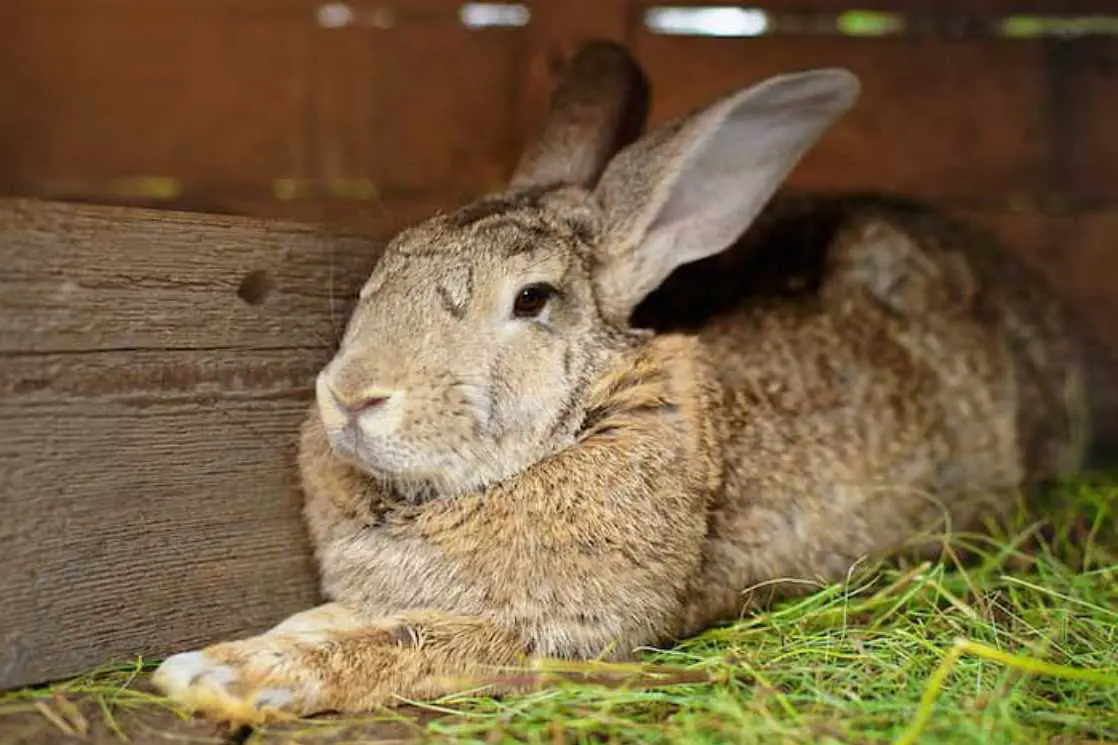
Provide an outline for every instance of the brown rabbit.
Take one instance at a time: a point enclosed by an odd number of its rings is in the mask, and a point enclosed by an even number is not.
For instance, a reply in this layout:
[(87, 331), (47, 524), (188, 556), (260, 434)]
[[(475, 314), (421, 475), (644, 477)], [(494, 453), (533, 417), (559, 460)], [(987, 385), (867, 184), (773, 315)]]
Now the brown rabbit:
[(307, 498), (306, 513), (330, 603), (294, 616), (265, 634), (170, 657), (153, 676), (166, 695), (215, 717), (251, 722), (275, 713), (356, 712), (394, 701), (439, 696), (469, 677), (542, 656), (623, 658), (642, 645), (663, 644), (748, 610), (760, 583), (791, 594), (807, 581), (838, 582), (863, 555), (897, 549), (945, 519), (956, 530), (1009, 507), (1021, 486), (1080, 467), (1087, 408), (1076, 346), (1066, 337), (1070, 322), (1053, 298), (962, 229), (920, 208), (873, 198), (771, 200), (789, 170), (859, 95), (856, 77), (837, 68), (782, 75), (735, 92), (636, 141), (632, 113), (643, 118), (644, 79), (624, 49), (596, 42), (577, 53), (554, 97), (550, 122), (505, 191), (404, 231), (393, 240), (365, 286), (337, 354), (317, 379), (317, 402), (302, 432), (300, 463)]

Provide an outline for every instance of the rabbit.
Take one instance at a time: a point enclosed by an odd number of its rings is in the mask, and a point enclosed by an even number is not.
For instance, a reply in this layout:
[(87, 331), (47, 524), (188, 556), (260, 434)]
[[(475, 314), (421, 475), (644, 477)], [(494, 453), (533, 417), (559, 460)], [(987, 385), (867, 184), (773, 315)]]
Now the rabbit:
[(625, 660), (641, 647), (671, 643), (759, 606), (843, 578), (864, 555), (902, 550), (930, 529), (968, 530), (1009, 509), (1022, 489), (1082, 468), (1090, 404), (1072, 319), (1052, 293), (966, 229), (923, 207), (870, 195), (794, 197), (777, 193), (791, 169), (860, 96), (859, 78), (840, 67), (785, 73), (727, 94), (679, 119), (644, 134), (648, 82), (624, 46), (595, 40), (574, 53), (553, 95), (549, 117), (504, 189), (396, 234), (364, 285), (335, 356), (319, 374), (298, 450), (308, 524), (326, 601), (257, 635), (170, 656), (154, 671), (154, 685), (176, 702), (214, 718), (247, 723), (327, 712), (357, 713), (400, 701), (432, 699), (481, 680), (496, 695), (519, 689), (492, 676), (543, 658)]

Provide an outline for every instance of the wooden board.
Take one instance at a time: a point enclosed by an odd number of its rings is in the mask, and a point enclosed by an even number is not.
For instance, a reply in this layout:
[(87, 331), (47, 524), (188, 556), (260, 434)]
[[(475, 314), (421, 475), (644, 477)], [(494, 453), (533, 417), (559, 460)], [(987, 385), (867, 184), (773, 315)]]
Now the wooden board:
[(233, 199), (223, 200), (223, 204), (234, 214), (249, 215), (270, 219), (280, 219), (339, 226), (388, 238), (403, 229), (432, 216), (437, 212), (451, 211), (466, 201), (453, 194), (423, 193), (386, 199), (350, 199), (310, 198), (285, 201), (270, 199), (253, 200)]
[[(1115, 197), (1117, 162), (1110, 130), (1114, 118), (1115, 46), (1111, 37), (1077, 41), (1036, 41), (981, 38), (848, 38), (807, 34), (747, 39), (660, 36), (643, 27), (642, 12), (653, 5), (711, 4), (706, 0), (613, 0), (527, 3), (533, 15), (527, 27), (471, 29), (461, 25), (457, 0), (350, 0), (351, 18), (339, 28), (324, 27), (316, 17), (322, 3), (298, 0), (10, 0), (0, 3), (0, 68), (8, 71), (0, 88), (0, 193), (152, 203), (149, 195), (122, 196), (119, 177), (154, 176), (173, 180), (182, 193), (176, 203), (217, 212), (266, 203), (287, 179), (310, 183), (318, 200), (329, 199), (335, 185), (386, 201), (416, 198), (459, 201), (499, 185), (515, 162), (521, 144), (536, 128), (559, 63), (578, 40), (594, 36), (633, 41), (656, 85), (653, 116), (658, 121), (765, 75), (809, 66), (843, 64), (855, 69), (866, 82), (865, 99), (796, 172), (803, 187), (886, 187), (936, 199), (1005, 200), (1040, 193), (1079, 200)], [(874, 0), (860, 5), (831, 0), (773, 1), (755, 4), (779, 13), (832, 13), (856, 7), (935, 15), (942, 19), (1010, 13), (1114, 14), (1113, 0)], [(282, 204), (266, 213), (304, 217), (304, 205)]]
[(200, 9), (194, 0), (95, 3), (66, 0), (5, 0), (6, 30), (0, 32), (0, 69), (6, 70), (0, 90), (0, 183), (45, 185), (61, 194), (86, 182), (121, 176), (152, 175), (221, 185), (257, 183), (275, 178), (311, 175), (308, 150), (313, 6), (309, 3), (252, 3), (242, 0), (230, 6), (210, 3)]
[(1059, 170), (1055, 175), (1056, 187), (1065, 191), (1072, 199), (1081, 200), (1107, 199), (1118, 204), (1118, 136), (1115, 123), (1118, 119), (1118, 37), (1109, 37), (1079, 41), (1073, 44), (1053, 47), (1050, 51), (1050, 58), (1054, 67), (1052, 81), (1054, 96), (1051, 111), (1051, 124), (1053, 131), (1053, 157)]
[(0, 200), (0, 377), (0, 545), (4, 545), (4, 582), (0, 584), (0, 689), (65, 676), (114, 659), (158, 655), (260, 629), (317, 601), (315, 577), (299, 513), (300, 501), (293, 464), (296, 431), (309, 403), (312, 377), (327, 359), (353, 299), (379, 252), (380, 241), (303, 226), (164, 212)]
[(566, 62), (579, 46), (589, 40), (609, 40), (626, 45), (639, 20), (634, 14), (631, 0), (568, 0), (562, 3), (537, 2), (531, 5), (531, 22), (527, 30), (529, 37), (529, 51), (524, 62), (520, 98), (520, 148), (541, 129), (549, 106), (549, 100)]
[(1041, 44), (984, 40), (870, 39), (771, 37), (750, 40), (662, 36), (643, 31), (635, 36), (634, 48), (648, 72), (653, 88), (652, 121), (659, 122), (678, 116), (715, 97), (772, 75), (818, 66), (846, 66), (859, 75), (864, 86), (861, 100), (805, 158), (789, 180), (792, 185), (811, 189), (854, 188), (887, 189), (934, 200), (1004, 198), (1037, 189), (1046, 153), (1044, 118), (1045, 82)]
[[(60, 0), (18, 0), (0, 12), (0, 67), (12, 71), (0, 93), (0, 193), (63, 197), (110, 193), (121, 177), (155, 176), (176, 181), (176, 187), (219, 210), (238, 195), (257, 200), (280, 180), (295, 179), (319, 183), (343, 180), (388, 198), (419, 191), (471, 196), (500, 185), (518, 155), (523, 28), (468, 29), (458, 19), (460, 3), (441, 1), (380, 8), (369, 2), (353, 3), (353, 23), (340, 28), (323, 28), (316, 19), (317, 3), (240, 0), (231, 7), (191, 0), (118, 0), (107, 5)], [(386, 30), (371, 21), (381, 9), (395, 20)]]
[(1114, 12), (1113, 0), (755, 0), (747, 4), (723, 2), (716, 0), (633, 0), (634, 7), (743, 5), (779, 12), (840, 12), (852, 10), (873, 10), (903, 13), (908, 12), (933, 13), (941, 15), (1046, 14), (1056, 15), (1077, 14), (1105, 14)]
[[(366, 31), (361, 53), (334, 60), (331, 70), (351, 67), (365, 72), (356, 78), (357, 85), (343, 92), (352, 103), (356, 115), (339, 123), (338, 137), (367, 145), (367, 156), (345, 166), (376, 183), (387, 197), (417, 192), (448, 194), (464, 199), (501, 187), (514, 166), (519, 150), (518, 96), (521, 84), (525, 34), (518, 28), (470, 30), (455, 22), (403, 25), (384, 33)], [(324, 172), (332, 173), (333, 161), (324, 161)]]

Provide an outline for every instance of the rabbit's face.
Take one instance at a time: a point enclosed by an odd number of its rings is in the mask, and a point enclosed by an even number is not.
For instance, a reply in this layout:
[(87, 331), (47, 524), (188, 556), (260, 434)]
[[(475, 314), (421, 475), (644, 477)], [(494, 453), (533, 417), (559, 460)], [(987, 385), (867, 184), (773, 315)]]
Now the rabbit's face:
[(320, 417), (335, 451), (411, 499), (460, 494), (500, 482), (574, 441), (584, 411), (584, 395), (596, 376), (643, 336), (626, 327), (632, 310), (677, 267), (724, 250), (738, 238), (807, 148), (856, 100), (858, 80), (843, 70), (817, 70), (775, 77), (726, 97), (627, 146), (609, 158), (622, 127), (624, 106), (613, 105), (608, 97), (630, 90), (632, 69), (621, 52), (600, 46), (580, 62), (554, 96), (552, 116), (540, 141), (521, 160), (509, 190), (398, 234), (370, 277), (337, 355), (319, 376), (316, 392)]
[(335, 451), (414, 498), (470, 491), (504, 479), (570, 442), (579, 424), (585, 389), (593, 374), (629, 343), (629, 335), (601, 320), (591, 281), (591, 248), (598, 239), (600, 216), (587, 192), (579, 189), (520, 191), (478, 202), (448, 216), (434, 218), (395, 237), (370, 277), (335, 358), (318, 377), (317, 398), (320, 415)]

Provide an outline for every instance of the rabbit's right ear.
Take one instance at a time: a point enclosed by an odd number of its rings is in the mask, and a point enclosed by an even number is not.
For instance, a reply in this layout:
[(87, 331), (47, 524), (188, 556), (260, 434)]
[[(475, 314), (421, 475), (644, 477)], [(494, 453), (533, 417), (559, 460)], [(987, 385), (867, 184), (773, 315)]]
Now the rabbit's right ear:
[(660, 128), (618, 154), (608, 166), (594, 192), (606, 214), (606, 230), (599, 251), (596, 277), (602, 310), (610, 319), (623, 324), (635, 306), (679, 266), (723, 251), (739, 238), (804, 154), (856, 100), (860, 91), (859, 79), (844, 69), (820, 69), (774, 77), (725, 97), (687, 117)]
[(591, 188), (615, 153), (636, 139), (642, 131), (648, 108), (648, 83), (637, 62), (623, 46), (607, 41), (592, 41), (581, 46), (570, 59), (551, 98), (548, 117), (536, 140), (525, 150), (508, 186), (514, 188), (538, 186), (573, 185)]

